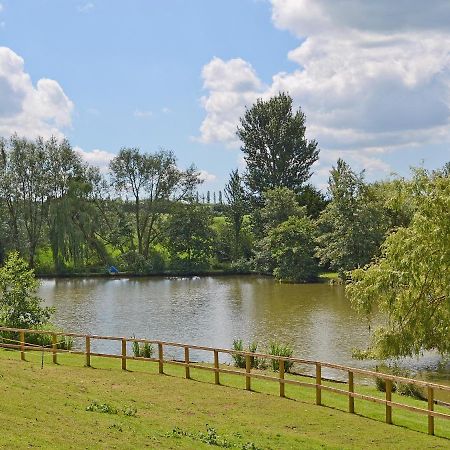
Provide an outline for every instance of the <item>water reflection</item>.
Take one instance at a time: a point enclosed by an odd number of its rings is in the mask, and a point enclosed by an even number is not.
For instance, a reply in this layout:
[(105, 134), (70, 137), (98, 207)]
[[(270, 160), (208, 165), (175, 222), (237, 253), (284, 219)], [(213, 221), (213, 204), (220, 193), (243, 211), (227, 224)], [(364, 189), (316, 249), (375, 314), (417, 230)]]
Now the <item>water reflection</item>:
[[(355, 314), (345, 297), (343, 287), (323, 284), (307, 284), (303, 285), (281, 284), (270, 278), (251, 276), (228, 276), (224, 277), (179, 278), (89, 279), (66, 279), (44, 280), (39, 292), (48, 305), (56, 307), (55, 323), (67, 331), (95, 334), (121, 336), (132, 336), (199, 344), (215, 347), (231, 347), (234, 338), (260, 342), (263, 349), (272, 340), (288, 343), (294, 346), (296, 356), (308, 359), (315, 359), (355, 366), (373, 367), (374, 361), (354, 361), (351, 356), (353, 347), (365, 347), (371, 334), (367, 322)], [(412, 370), (424, 370), (429, 377), (436, 378), (441, 382), (449, 380), (449, 367), (437, 372), (439, 358), (431, 353), (419, 359), (406, 360), (402, 363)], [(119, 352), (119, 344), (107, 340), (93, 344), (93, 351)], [(193, 357), (199, 359), (211, 359), (210, 355), (193, 352)], [(173, 351), (173, 356), (182, 356)]]

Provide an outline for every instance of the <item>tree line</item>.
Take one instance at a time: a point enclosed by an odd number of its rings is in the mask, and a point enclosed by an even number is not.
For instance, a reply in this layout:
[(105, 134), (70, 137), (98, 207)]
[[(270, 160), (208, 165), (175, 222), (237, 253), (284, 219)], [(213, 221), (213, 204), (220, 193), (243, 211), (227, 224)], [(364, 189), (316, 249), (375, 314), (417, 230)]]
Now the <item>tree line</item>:
[(413, 182), (399, 178), (367, 184), (362, 173), (357, 173), (341, 158), (331, 170), (327, 195), (309, 183), (313, 165), (320, 157), (317, 141), (306, 139), (305, 117), (300, 108), (295, 110), (289, 95), (282, 93), (267, 100), (259, 100), (246, 111), (236, 127), (246, 165), (245, 173), (233, 170), (217, 202), (204, 201), (199, 194), (200, 174), (194, 165), (180, 170), (173, 152), (164, 150), (146, 154), (138, 148), (124, 147), (112, 160), (106, 174), (84, 162), (67, 141), (54, 138), (30, 140), (16, 135), (0, 141), (0, 259), (11, 250), (17, 250), (40, 273), (59, 273), (102, 271), (113, 264), (121, 271), (136, 273), (193, 272), (223, 270), (240, 273), (253, 271), (272, 275), (281, 280), (295, 282), (314, 281), (320, 271), (337, 271), (343, 279), (347, 271), (363, 266), (380, 254), (382, 243), (392, 231), (409, 225), (415, 210), (409, 187)]

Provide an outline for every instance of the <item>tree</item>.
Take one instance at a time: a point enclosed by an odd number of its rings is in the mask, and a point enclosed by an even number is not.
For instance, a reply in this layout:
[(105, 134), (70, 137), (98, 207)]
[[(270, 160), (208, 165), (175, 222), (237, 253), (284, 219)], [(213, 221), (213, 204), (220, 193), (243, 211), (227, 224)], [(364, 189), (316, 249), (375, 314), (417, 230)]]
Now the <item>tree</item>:
[(14, 328), (22, 328), (33, 329), (38, 328), (48, 322), (53, 311), (52, 308), (41, 306), (42, 300), (35, 295), (40, 282), (35, 278), (33, 270), (29, 268), (28, 264), (21, 258), (17, 252), (13, 252), (9, 254), (3, 267), (0, 268), (0, 321), (1, 325)]
[(151, 246), (161, 234), (161, 223), (170, 201), (178, 201), (193, 198), (195, 189), (200, 182), (199, 175), (193, 165), (183, 172), (176, 166), (176, 158), (172, 152), (162, 150), (152, 154), (144, 154), (137, 148), (122, 148), (119, 153), (110, 163), (112, 184), (119, 193), (131, 193), (134, 199), (135, 230), (138, 243), (138, 252), (147, 259)]
[(299, 108), (294, 114), (292, 104), (292, 98), (284, 92), (266, 101), (259, 99), (251, 108), (247, 109), (237, 129), (237, 135), (242, 142), (241, 149), (245, 155), (245, 159), (247, 166), (246, 183), (256, 200), (260, 199), (265, 191), (279, 187), (287, 187), (296, 193), (300, 193), (303, 185), (311, 175), (311, 166), (318, 158), (319, 151), (315, 140), (308, 141), (305, 136), (305, 115)]
[(172, 264), (175, 268), (189, 271), (191, 270), (208, 267), (209, 263), (209, 259), (212, 253), (212, 241), (213, 235), (211, 227), (212, 223), (212, 218), (209, 208), (191, 203), (186, 205), (179, 203), (174, 209), (167, 223), (167, 245), (172, 258)]
[(345, 272), (366, 265), (377, 252), (388, 228), (383, 210), (377, 202), (372, 201), (368, 188), (364, 181), (364, 173), (356, 174), (345, 161), (339, 159), (336, 166), (332, 168), (329, 183), (330, 202), (322, 212), (318, 220), (319, 230), (317, 255), (320, 259), (321, 264), (325, 265), (329, 264), (332, 269), (337, 271), (341, 278), (345, 278)]
[(423, 170), (416, 173), (411, 189), (415, 194), (420, 193), (421, 200), (409, 226), (400, 228), (389, 236), (383, 244), (380, 258), (363, 268), (352, 271), (351, 282), (347, 287), (347, 293), (354, 307), (370, 317), (377, 308), (386, 314), (386, 323), (377, 329), (367, 352), (363, 352), (362, 356), (382, 358), (418, 355), (423, 351), (435, 349), (444, 356), (450, 355), (450, 181), (448, 176), (430, 176)]
[[(232, 171), (229, 177), (229, 180), (225, 187), (224, 192), (227, 203), (225, 210), (225, 214), (233, 229), (233, 260), (238, 259), (241, 255), (241, 233), (243, 222), (247, 209), (247, 204), (246, 197), (241, 177), (237, 169)], [(220, 203), (222, 199), (220, 190)]]
[(300, 206), (305, 206), (306, 208), (307, 215), (315, 219), (317, 219), (326, 206), (329, 202), (323, 193), (312, 185), (308, 183), (309, 184), (304, 185), (300, 193), (297, 197), (298, 202)]
[(272, 252), (273, 248), (271, 242), (270, 236), (272, 231), (281, 224), (292, 217), (302, 218), (306, 218), (306, 208), (298, 206), (296, 195), (293, 191), (285, 187), (280, 187), (266, 191), (263, 196), (263, 207), (255, 209), (252, 217), (254, 230), (258, 233), (258, 238), (255, 244), (255, 264), (258, 270), (263, 273), (272, 274), (276, 267), (276, 261)]
[(312, 281), (317, 277), (318, 271), (318, 264), (314, 257), (315, 245), (315, 228), (312, 220), (306, 217), (299, 217), (291, 216), (285, 221), (270, 230), (268, 235), (269, 247), (274, 264), (273, 274), (278, 280), (293, 282), (303, 282)]
[(48, 161), (45, 142), (39, 137), (35, 142), (15, 135), (10, 138), (7, 144), (3, 143), (2, 148), (2, 172), (1, 187), (2, 195), (8, 206), (14, 238), (17, 242), (17, 248), (22, 249), (27, 256), (30, 266), (34, 266), (36, 250), (42, 237), (42, 231), (47, 215), (47, 201), (49, 197), (48, 172)]

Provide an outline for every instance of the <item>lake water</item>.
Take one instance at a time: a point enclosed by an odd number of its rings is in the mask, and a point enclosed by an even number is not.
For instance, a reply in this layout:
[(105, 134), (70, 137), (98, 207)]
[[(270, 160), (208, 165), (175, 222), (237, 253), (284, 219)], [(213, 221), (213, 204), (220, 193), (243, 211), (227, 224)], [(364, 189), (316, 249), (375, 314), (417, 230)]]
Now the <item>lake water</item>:
[[(354, 312), (345, 296), (343, 287), (324, 284), (281, 284), (270, 278), (254, 276), (220, 276), (216, 277), (174, 278), (155, 277), (145, 278), (113, 278), (59, 279), (43, 280), (39, 294), (48, 304), (57, 308), (53, 322), (67, 331), (91, 334), (148, 338), (217, 347), (231, 348), (233, 339), (242, 338), (244, 342), (257, 341), (261, 343), (260, 351), (264, 351), (271, 340), (290, 344), (294, 349), (294, 355), (301, 358), (320, 360), (361, 367), (374, 367), (375, 361), (360, 361), (352, 359), (352, 349), (356, 347), (364, 348), (369, 341), (370, 331), (367, 321)], [(402, 362), (409, 370), (422, 372), (420, 376), (442, 382), (450, 383), (450, 367), (439, 368), (438, 355), (428, 354), (418, 359), (409, 359)], [(120, 342), (102, 341), (94, 344), (93, 351), (106, 351), (119, 354)], [(210, 353), (192, 353), (193, 358), (211, 360)], [(172, 357), (182, 356), (173, 351)]]

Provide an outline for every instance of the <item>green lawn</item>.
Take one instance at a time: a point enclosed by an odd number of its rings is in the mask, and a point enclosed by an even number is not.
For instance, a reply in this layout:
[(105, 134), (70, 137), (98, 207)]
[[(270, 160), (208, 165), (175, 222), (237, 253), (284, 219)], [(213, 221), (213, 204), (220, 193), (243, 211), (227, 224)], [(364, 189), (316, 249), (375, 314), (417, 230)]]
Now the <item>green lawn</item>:
[[(120, 360), (92, 358), (92, 368), (83, 367), (84, 357), (71, 355), (58, 355), (59, 365), (52, 365), (50, 355), (45, 356), (44, 369), (40, 365), (40, 354), (27, 352), (27, 362), (21, 362), (19, 352), (0, 350), (0, 389), (1, 395), (0, 420), (2, 424), (0, 448), (115, 448), (126, 449), (149, 448), (212, 448), (205, 440), (238, 448), (291, 449), (328, 448), (439, 449), (450, 448), (450, 421), (435, 418), (436, 437), (426, 435), (427, 417), (401, 410), (393, 409), (393, 419), (396, 426), (384, 424), (384, 406), (355, 399), (355, 415), (346, 412), (348, 398), (327, 392), (322, 392), (324, 407), (314, 406), (315, 390), (286, 385), (286, 394), (289, 398), (278, 398), (278, 384), (260, 380), (252, 380), (253, 393), (243, 390), (245, 383), (243, 377), (220, 374), (222, 386), (213, 385), (214, 373), (191, 368), (192, 381), (183, 378), (184, 368), (165, 365), (166, 375), (158, 375), (156, 364), (128, 360), (128, 371), (120, 370)], [(93, 401), (116, 408), (117, 414), (85, 411)], [(355, 391), (372, 395), (383, 395), (371, 387), (358, 385)], [(394, 395), (393, 400), (425, 407), (425, 403)], [(218, 438), (213, 435), (207, 437), (206, 424), (215, 428)], [(133, 416), (127, 416), (123, 411), (128, 409)]]

